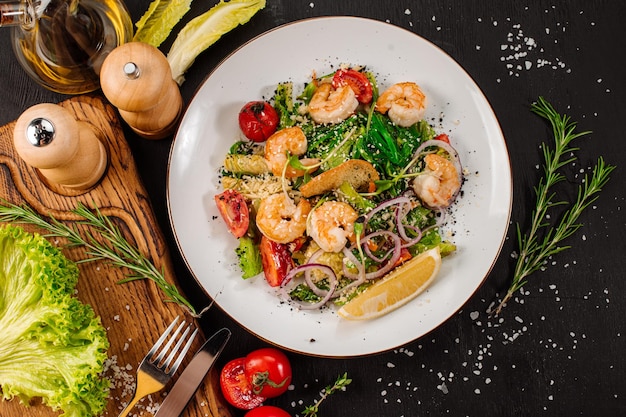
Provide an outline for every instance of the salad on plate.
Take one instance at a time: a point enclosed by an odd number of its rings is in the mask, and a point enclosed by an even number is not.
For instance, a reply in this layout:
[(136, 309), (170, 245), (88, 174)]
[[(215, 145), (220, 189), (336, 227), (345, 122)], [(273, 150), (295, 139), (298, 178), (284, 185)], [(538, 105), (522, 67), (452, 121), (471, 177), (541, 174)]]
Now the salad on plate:
[[(269, 285), (278, 289), (280, 297), (301, 309), (315, 309), (346, 306), (360, 297), (367, 297), (368, 289), (399, 276), (410, 280), (426, 255), (439, 260), (455, 251), (456, 247), (441, 231), (448, 210), (459, 195), (463, 181), (462, 165), (448, 135), (435, 129), (424, 117), (428, 99), (415, 81), (400, 82), (380, 90), (376, 75), (366, 67), (342, 66), (335, 71), (318, 77), (315, 73), (298, 93), (292, 82), (279, 82), (271, 98), (250, 101), (239, 112), (239, 124), (243, 137), (229, 149), (221, 169), (221, 181), (224, 191), (215, 196), (216, 205), (229, 230), (239, 241), (237, 253), (244, 279), (263, 274)], [(429, 280), (418, 288), (423, 290)]]

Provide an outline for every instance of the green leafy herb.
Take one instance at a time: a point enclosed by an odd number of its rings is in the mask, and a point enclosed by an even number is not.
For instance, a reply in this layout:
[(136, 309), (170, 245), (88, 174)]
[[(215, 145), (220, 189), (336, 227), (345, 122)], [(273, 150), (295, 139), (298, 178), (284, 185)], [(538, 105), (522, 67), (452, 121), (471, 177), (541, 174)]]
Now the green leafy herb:
[(206, 12), (187, 23), (178, 34), (167, 55), (172, 71), (173, 78), (180, 86), (184, 81), (184, 74), (193, 63), (197, 56), (217, 41), (225, 34), (240, 25), (247, 23), (257, 12), (265, 7), (266, 0), (220, 0), (221, 1)]
[(136, 24), (136, 30), (133, 41), (147, 43), (157, 47), (168, 38), (173, 28), (183, 17), (190, 9), (191, 0), (153, 0), (150, 4), (147, 10)]
[(7, 400), (17, 396), (26, 405), (33, 398), (41, 398), (43, 403), (55, 410), (62, 410), (64, 416), (72, 417), (100, 416), (104, 411), (111, 383), (102, 376), (109, 346), (105, 329), (91, 307), (83, 303), (74, 296), (79, 271), (75, 263), (69, 260), (54, 246), (40, 235), (28, 233), (18, 227), (8, 225), (0, 228), (0, 320), (2, 332), (0, 339), (0, 396)]
[(576, 232), (582, 225), (577, 221), (582, 212), (599, 197), (598, 194), (608, 181), (610, 174), (616, 166), (606, 165), (603, 158), (599, 157), (590, 179), (586, 174), (582, 183), (578, 187), (577, 199), (562, 215), (555, 225), (549, 222), (548, 210), (556, 206), (568, 205), (568, 201), (557, 201), (553, 186), (563, 181), (566, 177), (559, 172), (560, 168), (574, 162), (577, 158), (572, 154), (579, 149), (571, 146), (571, 142), (591, 132), (575, 132), (576, 125), (567, 115), (561, 115), (541, 96), (537, 102), (532, 105), (533, 112), (549, 121), (552, 127), (555, 144), (554, 149), (549, 148), (544, 142), (542, 146), (544, 159), (544, 175), (535, 188), (536, 202), (531, 217), (530, 227), (526, 234), (522, 233), (521, 226), (517, 223), (517, 237), (519, 252), (512, 282), (504, 298), (495, 310), (495, 315), (499, 313), (515, 292), (525, 285), (529, 276), (538, 270), (545, 268), (548, 258), (571, 247), (561, 243)]
[(48, 231), (47, 237), (57, 237), (67, 239), (69, 246), (85, 246), (89, 258), (79, 261), (77, 263), (100, 260), (107, 260), (114, 266), (127, 269), (131, 272), (119, 284), (141, 279), (148, 279), (153, 281), (167, 297), (166, 302), (174, 302), (188, 309), (192, 314), (196, 314), (195, 308), (179, 292), (176, 286), (166, 281), (163, 271), (159, 271), (151, 262), (126, 240), (119, 229), (105, 216), (97, 208), (91, 210), (80, 203), (72, 212), (84, 219), (81, 223), (89, 226), (99, 233), (101, 240), (88, 231), (84, 237), (73, 227), (59, 221), (52, 216), (48, 222), (27, 206), (17, 206), (3, 201), (4, 205), (0, 205), (0, 222), (16, 222), (34, 225)]
[(315, 402), (315, 404), (306, 407), (303, 411), (303, 416), (312, 417), (318, 417), (319, 407), (324, 400), (334, 393), (339, 390), (343, 390), (353, 381), (347, 377), (347, 373), (343, 373), (345, 374), (339, 376), (333, 385), (329, 385), (323, 390), (321, 394), (321, 398)]

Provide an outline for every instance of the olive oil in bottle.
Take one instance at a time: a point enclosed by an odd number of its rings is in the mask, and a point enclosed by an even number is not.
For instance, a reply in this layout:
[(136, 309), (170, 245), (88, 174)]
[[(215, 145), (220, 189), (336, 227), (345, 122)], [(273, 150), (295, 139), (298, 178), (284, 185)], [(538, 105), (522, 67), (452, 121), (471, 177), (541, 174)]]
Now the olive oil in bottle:
[(41, 85), (53, 91), (65, 94), (81, 94), (99, 89), (99, 75), (100, 67), (108, 54), (116, 47), (132, 39), (132, 23), (125, 6), (120, 0), (26, 0), (6, 1), (0, 0), (0, 26), (12, 26), (12, 39), (15, 56), (28, 74)]

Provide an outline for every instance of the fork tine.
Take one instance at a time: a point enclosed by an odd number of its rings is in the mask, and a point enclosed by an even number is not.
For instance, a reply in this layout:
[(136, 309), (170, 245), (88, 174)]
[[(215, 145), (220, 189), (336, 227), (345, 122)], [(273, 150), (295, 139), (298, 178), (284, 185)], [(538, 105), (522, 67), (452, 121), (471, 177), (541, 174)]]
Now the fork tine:
[[(161, 364), (162, 368), (166, 369), (173, 360), (175, 356), (180, 348), (191, 328), (191, 326), (188, 326), (178, 340), (176, 344), (172, 350), (171, 351), (169, 355)], [(185, 324), (184, 321), (181, 325), (181, 326)]]
[(176, 339), (178, 335), (187, 322), (183, 321), (174, 332), (170, 337), (168, 341), (165, 345), (160, 351), (157, 357), (151, 360), (151, 362), (158, 366), (160, 364), (161, 364), (163, 359)]
[(147, 357), (152, 357), (156, 352), (167, 337), (179, 319), (179, 316), (177, 316), (168, 327), (162, 334), (149, 351), (146, 356)]
[[(169, 373), (174, 374), (183, 360), (191, 346), (192, 343), (197, 335), (198, 329), (195, 329), (187, 341), (184, 347), (180, 352), (178, 358), (170, 368)], [(185, 333), (170, 356), (168, 358), (168, 362), (172, 360), (174, 355), (178, 349), (188, 331), (191, 327), (188, 327)]]

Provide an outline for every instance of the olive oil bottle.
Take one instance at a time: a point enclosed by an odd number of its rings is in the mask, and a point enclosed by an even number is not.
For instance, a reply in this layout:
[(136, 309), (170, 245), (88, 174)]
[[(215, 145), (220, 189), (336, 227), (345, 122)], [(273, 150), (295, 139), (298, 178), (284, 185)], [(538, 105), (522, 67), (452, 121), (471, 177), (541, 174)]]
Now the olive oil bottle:
[(11, 26), (13, 47), (15, 55), (26, 72), (43, 87), (62, 94), (80, 94), (93, 91), (99, 88), (99, 75), (100, 67), (108, 54), (116, 47), (131, 40), (133, 28), (128, 12), (121, 0), (0, 0), (0, 26)]

